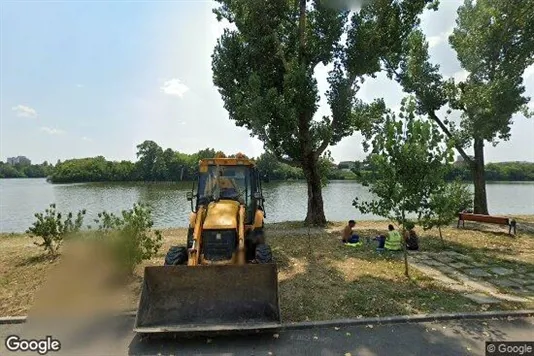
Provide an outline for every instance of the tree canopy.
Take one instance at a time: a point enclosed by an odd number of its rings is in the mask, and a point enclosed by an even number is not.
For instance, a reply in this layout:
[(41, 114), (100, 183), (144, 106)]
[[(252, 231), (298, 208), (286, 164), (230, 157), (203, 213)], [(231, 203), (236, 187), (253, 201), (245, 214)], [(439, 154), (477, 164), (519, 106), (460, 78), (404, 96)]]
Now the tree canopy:
[[(388, 218), (397, 222), (404, 232), (408, 229), (410, 213), (418, 218), (429, 216), (431, 211), (436, 207), (431, 204), (431, 197), (445, 185), (444, 175), (446, 166), (453, 161), (453, 154), (450, 142), (444, 141), (444, 137), (434, 122), (416, 117), (415, 112), (416, 103), (413, 99), (403, 100), (399, 118), (393, 113), (386, 116), (385, 123), (379, 129), (373, 139), (371, 159), (377, 169), (377, 177), (369, 183), (370, 191), (374, 196), (373, 200), (360, 202), (357, 197), (353, 204), (363, 213), (371, 213)], [(406, 249), (404, 249), (405, 263), (405, 272), (408, 276), (408, 267)]]
[[(29, 165), (0, 163), (0, 178), (39, 178), (50, 177), (53, 183), (67, 183), (121, 181), (152, 181), (189, 181), (195, 179), (199, 159), (212, 157), (219, 152), (212, 148), (207, 148), (191, 154), (175, 151), (169, 148), (165, 150), (157, 145), (157, 155), (153, 157), (155, 161), (164, 161), (164, 170), (157, 176), (151, 176), (151, 165), (124, 160), (120, 161), (111, 161), (101, 156), (60, 161), (54, 166), (45, 161), (41, 164)], [(353, 179), (364, 183), (369, 182), (377, 177), (378, 169), (370, 158), (352, 162), (355, 167), (351, 169), (346, 165), (336, 165), (328, 158), (321, 158), (321, 175), (324, 180), (334, 180)], [(266, 181), (289, 180), (301, 180), (305, 178), (302, 169), (279, 161), (272, 153), (266, 152), (254, 159), (261, 177)], [(534, 181), (534, 162), (501, 162), (487, 164), (485, 168), (485, 176), (488, 181)], [(472, 180), (472, 173), (468, 164), (458, 162), (453, 165), (447, 167), (446, 180), (451, 181), (458, 179), (465, 181)], [(224, 154), (228, 157), (232, 157), (236, 154)], [(147, 171), (143, 171), (143, 167), (149, 167)]]
[(51, 174), (53, 169), (53, 165), (45, 161), (41, 164), (16, 164), (12, 165), (8, 163), (0, 162), (0, 178), (42, 178), (46, 177)]
[[(313, 224), (324, 224), (326, 220), (323, 207), (319, 160), (329, 145), (334, 145), (357, 130), (368, 131), (374, 119), (380, 119), (385, 107), (382, 99), (366, 104), (355, 96), (365, 76), (373, 76), (381, 70), (384, 62), (398, 65), (409, 36), (419, 25), (419, 16), (427, 6), (435, 7), (436, 2), (432, 0), (379, 0), (364, 2), (359, 12), (352, 12), (345, 8), (336, 7), (324, 0), (263, 0), (259, 1), (239, 0), (216, 0), (222, 5), (214, 11), (220, 21), (224, 19), (235, 25), (235, 29), (226, 29), (215, 47), (212, 64), (214, 83), (218, 88), (230, 117), (239, 126), (245, 127), (263, 142), (266, 149), (278, 157), (302, 168), (308, 184), (308, 210), (306, 221)], [(319, 92), (313, 70), (320, 64), (334, 66), (327, 77), (330, 88), (325, 94), (332, 114), (318, 119), (313, 118), (318, 108)]]
[[(531, 115), (526, 106), (530, 99), (524, 95), (523, 74), (526, 68), (534, 63), (534, 0), (513, 0), (509, 1), (491, 0), (466, 0), (458, 10), (458, 16), (455, 27), (449, 41), (456, 53), (461, 66), (467, 73), (467, 79), (459, 81), (452, 79), (444, 80), (439, 71), (439, 66), (429, 63), (428, 45), (423, 34), (419, 31), (414, 31), (410, 36), (405, 57), (401, 61), (398, 69), (393, 65), (388, 67), (389, 75), (395, 77), (403, 87), (406, 92), (416, 94), (419, 112), (428, 114), (441, 128), (448, 137), (455, 140), (455, 146), (472, 169), (475, 188), (475, 197), (474, 202), (475, 212), (488, 214), (485, 187), (484, 158), (484, 143), (489, 142), (496, 145), (499, 140), (509, 140), (513, 114), (522, 113), (527, 117)], [(457, 110), (460, 114), (460, 124), (438, 117), (437, 111), (446, 104), (450, 110)], [(473, 146), (474, 157), (469, 156), (464, 149)]]

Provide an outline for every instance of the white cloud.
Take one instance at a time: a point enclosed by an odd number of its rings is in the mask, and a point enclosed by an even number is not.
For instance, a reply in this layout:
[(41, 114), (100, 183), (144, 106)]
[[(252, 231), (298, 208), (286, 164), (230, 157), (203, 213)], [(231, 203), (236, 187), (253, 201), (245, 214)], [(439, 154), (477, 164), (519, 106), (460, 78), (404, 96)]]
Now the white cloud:
[(437, 35), (433, 36), (429, 36), (427, 39), (429, 45), (429, 49), (437, 46), (443, 43), (447, 43), (449, 37), (452, 33), (454, 28), (452, 27), (446, 31), (442, 32)]
[(36, 110), (28, 106), (22, 105), (19, 105), (12, 107), (12, 111), (14, 111), (18, 117), (22, 117), (33, 118), (37, 117), (37, 113)]
[(530, 65), (532, 66), (527, 67), (525, 71), (524, 72), (524, 79), (526, 79), (534, 75), (534, 65)]
[(185, 92), (186, 92), (190, 89), (178, 79), (177, 78), (173, 78), (164, 82), (163, 86), (160, 88), (162, 92), (168, 95), (178, 96), (178, 97), (182, 98)]
[(92, 142), (94, 141), (90, 138), (84, 136), (83, 138), (82, 136), (82, 140), (88, 142)]
[(453, 77), (457, 83), (459, 81), (464, 81), (466, 80), (468, 75), (467, 71), (463, 70), (461, 70), (453, 74)]
[(45, 127), (41, 127), (41, 130), (51, 135), (59, 135), (67, 133), (63, 130), (53, 128)]

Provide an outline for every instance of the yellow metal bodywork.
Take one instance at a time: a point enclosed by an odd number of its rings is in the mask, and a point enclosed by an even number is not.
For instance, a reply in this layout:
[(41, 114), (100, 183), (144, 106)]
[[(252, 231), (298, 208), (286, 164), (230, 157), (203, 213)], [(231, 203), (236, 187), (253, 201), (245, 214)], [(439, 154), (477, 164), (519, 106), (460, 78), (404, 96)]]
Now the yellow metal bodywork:
[[(197, 201), (196, 211), (189, 216), (188, 246), (188, 266), (176, 266), (146, 267), (139, 305), (135, 323), (135, 331), (145, 333), (172, 332), (202, 332), (230, 330), (244, 330), (275, 329), (280, 326), (280, 312), (278, 296), (278, 282), (276, 265), (271, 263), (248, 264), (246, 260), (246, 249), (249, 245), (245, 238), (250, 231), (263, 228), (264, 212), (258, 208), (254, 213), (254, 220), (245, 226), (247, 211), (244, 202), (227, 199), (209, 202), (210, 198)], [(214, 231), (232, 230), (236, 232), (238, 240), (229, 259), (224, 262), (204, 259), (202, 238), (204, 229)], [(239, 155), (235, 158), (218, 157), (200, 161), (200, 172), (209, 172), (209, 165), (234, 166), (254, 166), (253, 162)], [(218, 188), (233, 188), (224, 181), (218, 180)], [(255, 234), (251, 238), (259, 238), (262, 234)], [(258, 243), (251, 241), (251, 245)]]
[(207, 213), (203, 225), (203, 229), (215, 230), (218, 229), (237, 229), (238, 221), (238, 213), (240, 205), (237, 201), (227, 200), (223, 200), (216, 202), (211, 202), (208, 206)]
[(190, 228), (194, 228), (197, 215), (197, 213), (196, 212), (192, 212), (189, 217), (189, 226)]
[(204, 206), (200, 206), (196, 214), (196, 220), (194, 225), (193, 238), (193, 246), (189, 249), (188, 254), (188, 266), (194, 266), (198, 265), (199, 261), (199, 253), (201, 244), (202, 222), (205, 215), (206, 210)]
[(264, 212), (261, 210), (257, 209), (255, 213), (254, 222), (251, 228), (253, 230), (257, 228), (263, 228), (264, 220)]
[[(246, 207), (240, 202), (232, 200), (220, 200), (216, 202), (211, 202), (206, 206), (199, 206), (197, 212), (190, 214), (189, 227), (193, 229), (193, 246), (189, 251), (188, 266), (205, 265), (223, 265), (234, 264), (243, 265), (246, 263), (245, 259), (245, 237), (248, 232), (252, 230), (263, 228), (264, 212), (258, 209), (255, 213), (254, 220), (251, 225), (245, 225), (246, 213)], [(197, 251), (201, 251), (202, 241), (202, 229), (211, 230), (236, 229), (238, 236), (238, 246), (231, 259), (226, 261), (208, 261)], [(247, 166), (252, 167), (256, 164), (253, 160), (247, 159), (241, 154), (237, 154), (235, 158), (227, 158), (221, 155), (210, 159), (204, 159), (199, 161), (199, 172), (202, 173), (208, 172), (209, 166)], [(217, 183), (224, 188), (233, 188), (231, 180), (225, 179), (220, 179)], [(208, 184), (205, 189), (209, 189)]]
[(245, 207), (244, 205), (240, 205), (239, 210), (239, 216), (238, 239), (237, 262), (238, 265), (244, 265), (245, 263), (245, 242), (244, 244), (245, 236), (245, 227), (244, 223), (245, 219)]
[(233, 158), (221, 158), (203, 159), (199, 161), (199, 169), (200, 173), (208, 171), (208, 166), (212, 165), (221, 166), (255, 166), (255, 161), (253, 160), (241, 158), (237, 155), (239, 157)]

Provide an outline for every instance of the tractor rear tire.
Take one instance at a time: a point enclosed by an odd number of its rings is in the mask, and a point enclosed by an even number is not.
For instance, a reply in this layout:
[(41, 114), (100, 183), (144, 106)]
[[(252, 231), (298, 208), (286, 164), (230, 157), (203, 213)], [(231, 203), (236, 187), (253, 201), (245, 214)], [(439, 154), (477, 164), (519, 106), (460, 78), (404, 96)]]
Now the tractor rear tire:
[(188, 255), (187, 248), (185, 247), (176, 246), (172, 246), (168, 251), (165, 258), (164, 266), (169, 266), (182, 265), (187, 263)]
[(255, 259), (256, 263), (261, 264), (271, 263), (273, 262), (272, 253), (270, 246), (266, 244), (259, 244), (256, 246), (255, 255)]

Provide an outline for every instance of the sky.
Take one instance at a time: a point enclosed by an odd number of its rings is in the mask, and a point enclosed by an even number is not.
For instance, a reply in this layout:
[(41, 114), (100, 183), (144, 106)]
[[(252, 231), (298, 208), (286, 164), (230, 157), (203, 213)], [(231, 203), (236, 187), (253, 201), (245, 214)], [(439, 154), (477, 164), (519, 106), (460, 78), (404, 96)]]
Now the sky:
[[(1, 5), (0, 142), (0, 160), (5, 161), (7, 157), (24, 155), (36, 163), (102, 155), (111, 160), (136, 160), (136, 145), (146, 140), (153, 140), (163, 147), (187, 153), (210, 147), (229, 153), (242, 152), (257, 158), (263, 151), (263, 143), (250, 136), (248, 130), (236, 126), (229, 118), (217, 89), (212, 83), (211, 56), (216, 41), (227, 24), (218, 22), (212, 12), (215, 1), (3, 1)], [(447, 39), (455, 24), (456, 11), (462, 0), (442, 0), (439, 12), (426, 11), (422, 17), (422, 27), (429, 41), (431, 61), (440, 65), (443, 76), (461, 79), (465, 76)], [(515, 115), (510, 140), (493, 147), (488, 144), (486, 148), (486, 161), (534, 161), (534, 119), (528, 120), (520, 115)], [(403, 95), (400, 86), (382, 75), (377, 78), (367, 80), (357, 96), (368, 101), (382, 97), (391, 108), (397, 108)], [(357, 133), (329, 149), (335, 161), (363, 160), (362, 137)], [(326, 77), (329, 68), (319, 65), (315, 72), (320, 92), (324, 93), (328, 88)], [(527, 95), (534, 97), (534, 66), (530, 66), (524, 73)], [(329, 109), (323, 94), (317, 116), (328, 115)]]

